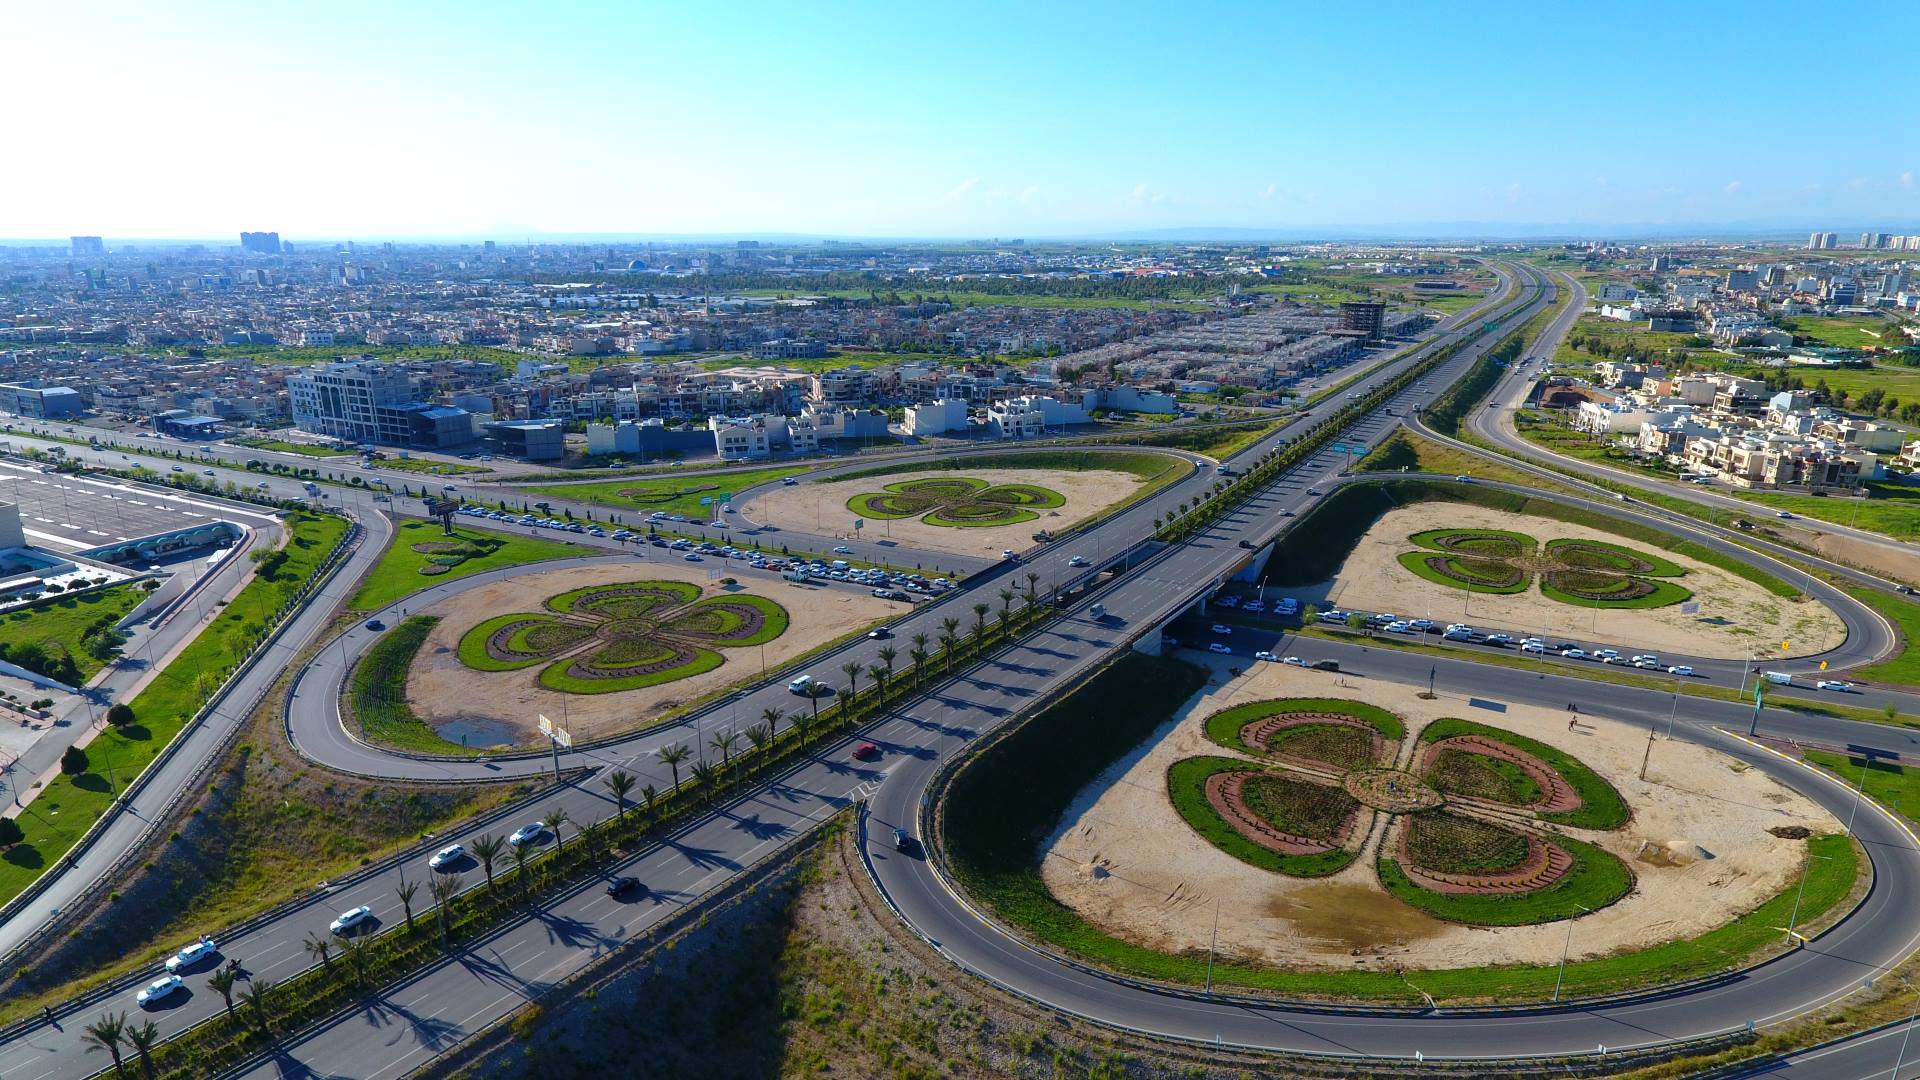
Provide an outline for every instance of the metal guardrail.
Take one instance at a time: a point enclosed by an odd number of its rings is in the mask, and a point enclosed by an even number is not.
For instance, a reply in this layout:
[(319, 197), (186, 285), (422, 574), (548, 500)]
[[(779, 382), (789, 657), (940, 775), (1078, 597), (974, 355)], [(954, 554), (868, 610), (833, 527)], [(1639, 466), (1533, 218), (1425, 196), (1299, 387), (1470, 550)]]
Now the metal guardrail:
[[(352, 550), (364, 540), (365, 529), (355, 521), (315, 576), (278, 613), (278, 620), (205, 703), (82, 836), (60, 859), (70, 870), (126, 806), (127, 800), (143, 790), (180, 749), (185, 737), (224, 705), (231, 690), (277, 644), (282, 633), (301, 612), (304, 601), (323, 588), (346, 562)], [(214, 752), (179, 787), (141, 833), (141, 837), (63, 911), (69, 911), (92, 900), (112, 877), (121, 872), (147, 845), (163, 820), (170, 816), (184, 798), (197, 793), (199, 784), (222, 754)], [(47, 890), (61, 873), (58, 863), (0, 908), (0, 922), (7, 921)], [(59, 925), (59, 912), (0, 959), (0, 968), (12, 967), (20, 956), (36, 946)], [(250, 712), (258, 699), (246, 706)], [(238, 735), (238, 726), (227, 741)]]

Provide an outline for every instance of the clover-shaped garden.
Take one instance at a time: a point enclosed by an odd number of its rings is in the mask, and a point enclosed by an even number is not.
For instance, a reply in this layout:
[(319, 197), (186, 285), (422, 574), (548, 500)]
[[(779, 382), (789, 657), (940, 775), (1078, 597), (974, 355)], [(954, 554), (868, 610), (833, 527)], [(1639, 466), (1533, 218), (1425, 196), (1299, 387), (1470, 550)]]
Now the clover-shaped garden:
[(1035, 485), (1014, 483), (991, 484), (980, 478), (957, 476), (911, 480), (885, 485), (882, 491), (855, 495), (846, 504), (853, 512), (867, 518), (886, 520), (917, 517), (926, 524), (951, 527), (989, 527), (1010, 525), (1037, 519), (1039, 510), (1057, 509), (1065, 504), (1065, 497), (1053, 490)]
[(477, 624), (462, 636), (457, 653), (466, 666), (481, 671), (512, 671), (544, 664), (538, 679), (546, 688), (575, 693), (606, 693), (662, 684), (713, 670), (725, 663), (724, 650), (760, 645), (778, 638), (788, 626), (788, 612), (773, 600), (745, 593), (702, 598), (699, 585), (675, 581), (641, 581), (576, 589), (548, 598), (543, 611), (500, 615)]
[(1685, 576), (1686, 569), (1660, 557), (1621, 545), (1595, 540), (1566, 538), (1550, 540), (1544, 546), (1524, 533), (1486, 529), (1435, 529), (1412, 534), (1408, 539), (1421, 550), (1403, 552), (1398, 559), (1405, 568), (1431, 582), (1480, 593), (1520, 593), (1529, 590), (1537, 577), (1541, 594), (1556, 601), (1584, 606), (1632, 608), (1660, 608), (1689, 599), (1693, 593), (1669, 579)]
[(1619, 858), (1569, 833), (1611, 831), (1627, 824), (1630, 812), (1613, 786), (1569, 754), (1503, 729), (1451, 718), (1431, 722), (1410, 744), (1400, 717), (1363, 702), (1329, 699), (1277, 699), (1234, 706), (1207, 717), (1204, 728), (1210, 741), (1244, 756), (1197, 756), (1176, 761), (1167, 772), (1171, 799), (1187, 823), (1221, 850), (1259, 868), (1294, 877), (1330, 876), (1372, 852), (1377, 883), (1397, 898), (1436, 917), (1479, 925), (1515, 925), (1567, 918), (1612, 903), (1631, 890), (1633, 874)]

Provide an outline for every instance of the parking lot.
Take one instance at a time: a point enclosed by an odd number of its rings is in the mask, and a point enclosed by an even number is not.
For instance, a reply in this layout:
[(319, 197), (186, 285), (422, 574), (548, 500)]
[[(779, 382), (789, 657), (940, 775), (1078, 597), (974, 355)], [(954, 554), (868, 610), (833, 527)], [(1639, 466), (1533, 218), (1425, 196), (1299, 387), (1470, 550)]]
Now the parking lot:
[(252, 526), (272, 520), (269, 516), (236, 509), (197, 498), (84, 477), (44, 473), (35, 467), (0, 461), (0, 501), (17, 503), (29, 543), (56, 551), (76, 551), (173, 532), (222, 519)]

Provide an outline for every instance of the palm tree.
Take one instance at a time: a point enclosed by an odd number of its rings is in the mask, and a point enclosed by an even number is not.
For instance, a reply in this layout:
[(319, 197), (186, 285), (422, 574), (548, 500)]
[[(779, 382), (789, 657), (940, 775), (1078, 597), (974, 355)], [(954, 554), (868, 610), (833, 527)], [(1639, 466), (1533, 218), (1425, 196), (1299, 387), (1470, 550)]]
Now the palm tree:
[(129, 1026), (126, 1031), (125, 1036), (137, 1053), (141, 1064), (143, 1073), (148, 1080), (153, 1080), (155, 1074), (150, 1055), (160, 1038), (159, 1028), (153, 1020), (149, 1019), (142, 1023)]
[[(750, 727), (746, 730), (745, 734), (754, 751), (755, 757), (755, 768), (758, 769), (764, 758), (771, 739), (770, 730), (767, 724), (758, 724)], [(775, 712), (775, 710), (765, 710), (769, 712)]]
[(486, 876), (489, 895), (494, 891), (494, 865), (506, 846), (504, 840), (497, 836), (489, 834), (473, 842), (472, 847), (473, 854), (482, 864)]
[(867, 669), (868, 678), (874, 683), (880, 708), (884, 711), (886, 702), (885, 692), (886, 688), (886, 680), (890, 670), (883, 664), (872, 664)]
[(675, 792), (679, 791), (680, 783), (678, 769), (691, 755), (690, 750), (683, 743), (663, 747), (656, 751), (656, 755), (662, 763), (668, 764), (672, 772)]
[(857, 682), (861, 669), (859, 663), (855, 661), (849, 661), (842, 664), (840, 669), (848, 680), (848, 687), (842, 713), (843, 717), (849, 713), (857, 697)]
[(711, 804), (717, 780), (717, 775), (712, 765), (704, 760), (694, 763), (690, 771), (694, 779), (701, 785), (702, 797), (704, 802)]
[(366, 984), (366, 946), (355, 939), (343, 939), (342, 946), (343, 955), (347, 958), (354, 975), (356, 985), (364, 988)]
[(709, 746), (722, 756), (722, 771), (730, 774), (730, 750), (739, 737), (737, 733), (731, 730), (716, 732), (710, 737)]
[[(809, 718), (806, 712), (796, 711), (789, 716), (789, 726), (798, 727), (800, 734), (800, 742), (803, 747), (808, 737)], [(810, 694), (814, 701), (813, 716), (817, 720), (817, 698)]]
[(435, 903), (442, 933), (443, 949), (447, 948), (450, 943), (451, 902), (458, 893), (461, 883), (459, 874), (446, 874), (436, 876), (429, 884), (429, 889)]
[(1037, 599), (1037, 588), (1038, 574), (1032, 571), (1028, 571), (1025, 576), (1026, 580), (1028, 584), (1027, 595), (1030, 601)]
[(929, 638), (925, 632), (917, 632), (910, 637), (912, 647), (909, 652), (909, 656), (914, 666), (914, 687), (918, 689), (923, 674), (922, 669), (929, 656), (927, 646)]
[(632, 774), (620, 769), (615, 769), (606, 777), (605, 786), (616, 797), (618, 817), (623, 821), (627, 797), (635, 787), (636, 779)]
[(396, 888), (396, 892), (403, 904), (406, 925), (410, 930), (413, 925), (413, 916), (411, 905), (418, 892), (418, 882), (407, 881), (403, 876), (400, 883)]
[(981, 602), (973, 605), (972, 609), (976, 622), (974, 632), (976, 656), (980, 655), (983, 651), (986, 628), (986, 617), (990, 609), (988, 604)]
[(883, 666), (888, 680), (891, 678), (898, 653), (894, 647), (887, 645), (877, 651), (877, 655)]
[(950, 676), (953, 657), (953, 650), (958, 641), (958, 636), (957, 632), (961, 621), (956, 617), (949, 616), (941, 620), (942, 632), (940, 638), (941, 643), (946, 652), (946, 671)]
[(222, 995), (229, 1016), (234, 1015), (234, 990), (239, 978), (238, 971), (229, 966), (221, 966), (208, 977), (208, 985)]
[(526, 844), (510, 846), (511, 856), (515, 866), (516, 875), (522, 890), (523, 898), (530, 898), (531, 889), (530, 876), (527, 869), (527, 862), (531, 854)]
[(328, 939), (322, 938), (310, 933), (305, 940), (303, 947), (308, 954), (322, 963), (323, 970), (330, 971), (332, 943)]
[(778, 734), (778, 725), (783, 716), (779, 709), (767, 708), (762, 711), (762, 720), (767, 726), (769, 741)]
[(555, 807), (549, 813), (542, 823), (545, 827), (554, 832), (556, 840), (556, 852), (564, 849), (564, 842), (562, 831), (563, 827), (572, 821), (563, 808)]
[(1010, 617), (1011, 606), (1015, 596), (1014, 591), (1003, 588), (997, 592), (997, 597), (1000, 603), (999, 619), (1003, 626)]
[(646, 815), (650, 825), (653, 819), (655, 803), (658, 798), (658, 791), (651, 785), (646, 785), (641, 790), (640, 795), (643, 811)]
[(262, 1033), (271, 1039), (272, 1035), (269, 1019), (269, 1010), (275, 985), (272, 981), (264, 979), (250, 981), (247, 987), (240, 995), (243, 1002), (253, 1014)]
[(116, 1076), (124, 1076), (124, 1068), (120, 1046), (127, 1034), (126, 1013), (117, 1014), (103, 1014), (99, 1020), (83, 1027), (83, 1044), (90, 1050), (105, 1049), (111, 1056)]

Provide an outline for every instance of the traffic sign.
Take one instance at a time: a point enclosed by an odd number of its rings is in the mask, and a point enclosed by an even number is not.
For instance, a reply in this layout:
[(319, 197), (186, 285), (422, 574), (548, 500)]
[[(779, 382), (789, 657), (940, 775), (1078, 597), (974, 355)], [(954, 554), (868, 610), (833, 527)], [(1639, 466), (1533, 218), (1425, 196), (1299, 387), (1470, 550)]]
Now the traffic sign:
[(734, 493), (728, 492), (719, 492), (714, 498), (723, 504), (730, 503)]
[(569, 732), (553, 724), (544, 714), (539, 714), (538, 719), (538, 728), (542, 733), (561, 746), (571, 748), (573, 740)]
[(708, 496), (701, 496), (699, 499), (699, 505), (704, 506), (712, 505), (713, 501), (712, 497)]

